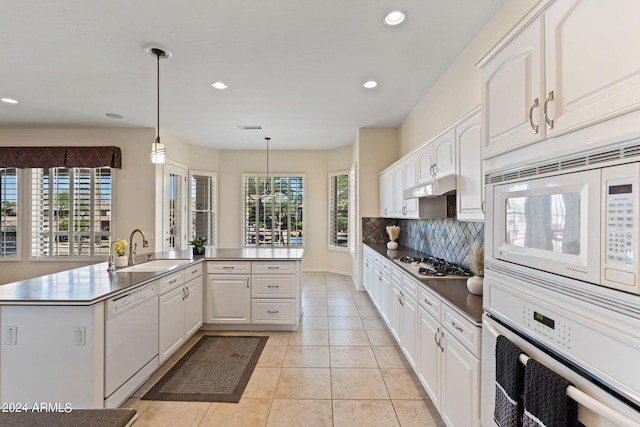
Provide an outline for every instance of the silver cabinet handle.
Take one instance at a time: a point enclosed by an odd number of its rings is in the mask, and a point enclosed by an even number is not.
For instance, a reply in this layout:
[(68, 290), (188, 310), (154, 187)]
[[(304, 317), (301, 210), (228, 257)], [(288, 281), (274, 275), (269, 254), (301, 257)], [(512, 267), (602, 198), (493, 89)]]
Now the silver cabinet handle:
[(277, 270), (281, 267), (277, 266), (268, 266), (268, 269), (271, 270)]
[(437, 163), (434, 163), (433, 168), (433, 174), (434, 178), (436, 176), (438, 172), (438, 168)]
[(486, 202), (487, 201), (483, 200), (481, 206), (482, 213), (485, 214), (486, 212)]
[(186, 295), (187, 293), (186, 297), (189, 298), (190, 294), (190, 291), (188, 287), (185, 287), (186, 291)]
[(384, 210), (384, 214), (386, 217), (387, 213), (387, 208), (385, 208)]
[(176, 279), (171, 280), (167, 283), (169, 284), (173, 284), (176, 283), (178, 279), (176, 278)]
[(223, 266), (223, 269), (228, 270), (233, 270), (234, 268), (234, 266)]
[(539, 125), (534, 124), (533, 119), (533, 110), (539, 106), (539, 99), (537, 98), (536, 97), (532, 105), (529, 110), (529, 122), (534, 134), (537, 134), (539, 129)]
[(247, 289), (249, 289), (250, 285), (249, 284), (249, 277), (247, 277), (246, 282)]
[(451, 321), (451, 323), (452, 327), (460, 332), (463, 332), (463, 329), (459, 326), (457, 325), (455, 321)]
[(272, 314), (278, 314), (279, 312), (279, 310), (273, 310), (275, 311), (268, 310), (267, 313)]
[(546, 100), (545, 101), (543, 110), (546, 123), (547, 123), (548, 129), (553, 129), (554, 125), (554, 120), (549, 118), (548, 113), (548, 103), (553, 100), (554, 100), (554, 91), (550, 91)]
[(182, 289), (183, 293), (183, 297), (182, 300), (184, 301), (187, 297), (186, 290), (185, 292), (185, 288)]
[(267, 285), (268, 288), (279, 288), (279, 285)]
[(195, 274), (199, 271), (196, 269), (194, 270), (193, 271), (192, 269), (191, 274)]
[(429, 300), (425, 298), (424, 301), (427, 305), (431, 306), (433, 305)]

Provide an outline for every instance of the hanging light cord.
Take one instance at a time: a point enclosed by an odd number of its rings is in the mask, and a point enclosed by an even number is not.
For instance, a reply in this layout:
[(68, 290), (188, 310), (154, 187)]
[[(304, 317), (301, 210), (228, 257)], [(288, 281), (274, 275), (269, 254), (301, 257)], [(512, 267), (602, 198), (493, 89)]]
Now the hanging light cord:
[(157, 132), (156, 143), (160, 143), (160, 137), (159, 133), (160, 123), (160, 85), (159, 81), (160, 77), (160, 68), (159, 63), (161, 54), (164, 57), (164, 53), (162, 50), (154, 48), (152, 51), (157, 57)]
[(269, 177), (269, 142), (271, 138), (269, 137), (265, 137), (267, 144), (266, 161), (267, 159), (266, 170), (266, 176), (267, 180), (265, 188), (265, 194), (270, 196), (271, 192), (271, 183)]

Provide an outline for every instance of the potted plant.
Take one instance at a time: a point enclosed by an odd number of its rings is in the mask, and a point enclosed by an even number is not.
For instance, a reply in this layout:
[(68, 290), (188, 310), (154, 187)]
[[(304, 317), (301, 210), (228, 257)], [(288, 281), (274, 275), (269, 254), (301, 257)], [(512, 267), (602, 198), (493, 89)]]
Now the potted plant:
[(126, 267), (128, 264), (128, 258), (126, 254), (127, 240), (117, 239), (114, 244), (113, 251), (116, 255), (115, 260), (115, 265), (117, 268)]
[(204, 256), (205, 254), (205, 246), (204, 246), (207, 240), (206, 238), (200, 237), (188, 242), (191, 245), (193, 245), (192, 252), (194, 256)]

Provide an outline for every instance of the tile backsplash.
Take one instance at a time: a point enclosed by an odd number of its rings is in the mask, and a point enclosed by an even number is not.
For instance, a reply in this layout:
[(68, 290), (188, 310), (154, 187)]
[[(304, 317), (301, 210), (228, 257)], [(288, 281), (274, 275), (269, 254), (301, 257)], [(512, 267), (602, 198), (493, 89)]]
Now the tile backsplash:
[(398, 225), (401, 229), (401, 234), (398, 243), (416, 250), (457, 263), (468, 268), (472, 245), (475, 241), (481, 248), (484, 244), (484, 222), (462, 222), (452, 218), (427, 220), (428, 219), (399, 219), (377, 218), (362, 218), (363, 243), (385, 243), (389, 241), (385, 226), (392, 225)]

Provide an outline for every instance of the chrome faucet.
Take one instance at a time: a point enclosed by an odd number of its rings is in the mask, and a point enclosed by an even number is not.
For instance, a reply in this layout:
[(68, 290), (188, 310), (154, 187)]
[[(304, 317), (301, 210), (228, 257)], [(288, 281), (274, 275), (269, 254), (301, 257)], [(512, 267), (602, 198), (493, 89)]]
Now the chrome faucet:
[(128, 265), (131, 266), (135, 264), (135, 259), (134, 259), (136, 254), (137, 244), (133, 245), (133, 238), (136, 232), (140, 233), (142, 237), (143, 241), (142, 247), (145, 248), (149, 246), (146, 238), (143, 231), (139, 229), (134, 229), (130, 235), (129, 242), (130, 242), (128, 258)]
[(114, 240), (110, 245), (108, 262), (108, 266), (107, 270), (108, 272), (112, 272), (116, 270), (115, 265), (115, 258), (113, 254), (113, 247), (117, 240)]

